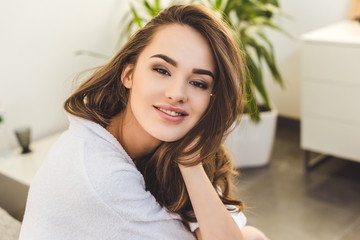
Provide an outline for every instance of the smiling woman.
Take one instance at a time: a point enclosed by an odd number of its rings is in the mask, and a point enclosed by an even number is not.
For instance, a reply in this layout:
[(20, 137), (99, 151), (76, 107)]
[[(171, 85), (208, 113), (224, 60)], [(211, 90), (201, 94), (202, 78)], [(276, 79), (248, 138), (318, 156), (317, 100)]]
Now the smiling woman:
[[(206, 74), (199, 74), (205, 71), (210, 73), (214, 71), (214, 63), (209, 45), (199, 32), (188, 26), (183, 26), (179, 24), (173, 24), (163, 27), (157, 31), (149, 45), (140, 54), (135, 65), (129, 64), (123, 69), (122, 80), (126, 88), (131, 89), (130, 103), (125, 112), (125, 116), (134, 117), (146, 136), (137, 136), (143, 139), (153, 137), (155, 142), (171, 142), (179, 140), (193, 128), (203, 115), (209, 104), (213, 83), (213, 78)], [(149, 154), (145, 152), (136, 152), (134, 155), (132, 149), (126, 149), (132, 158)], [(122, 132), (124, 136), (128, 136), (127, 130), (134, 131), (130, 128), (124, 128)], [(121, 126), (116, 120), (116, 126)], [(117, 116), (122, 117), (122, 112)]]
[(230, 196), (230, 179), (233, 172), (230, 159), (221, 144), (242, 110), (243, 78), (241, 69), (242, 63), (239, 51), (224, 24), (207, 9), (196, 5), (175, 5), (161, 12), (133, 36), (108, 64), (102, 66), (67, 99), (64, 106), (69, 115), (70, 127), (52, 149), (30, 188), (20, 239), (208, 239), (267, 239), (260, 231), (254, 228), (244, 227), (246, 219), (242, 212), (244, 204)]

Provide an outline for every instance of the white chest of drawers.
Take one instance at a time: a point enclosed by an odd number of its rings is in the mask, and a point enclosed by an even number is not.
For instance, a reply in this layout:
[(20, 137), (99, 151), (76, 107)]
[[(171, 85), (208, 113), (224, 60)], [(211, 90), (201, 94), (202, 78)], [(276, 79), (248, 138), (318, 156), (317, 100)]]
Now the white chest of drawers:
[(360, 162), (360, 24), (356, 22), (345, 21), (306, 34), (302, 36), (302, 56), (301, 60), (302, 68), (302, 100), (301, 119), (301, 147), (306, 151), (317, 152), (342, 158)]

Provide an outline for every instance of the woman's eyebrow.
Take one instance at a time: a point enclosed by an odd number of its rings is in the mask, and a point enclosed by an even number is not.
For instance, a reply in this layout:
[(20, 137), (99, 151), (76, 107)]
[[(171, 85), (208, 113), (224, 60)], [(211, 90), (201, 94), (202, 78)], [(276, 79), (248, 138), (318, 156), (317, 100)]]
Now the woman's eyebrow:
[[(150, 57), (151, 58), (160, 58), (172, 65), (176, 67), (177, 67), (177, 62), (171, 58), (165, 55), (161, 54), (156, 54)], [(196, 74), (207, 75), (213, 78), (214, 80), (214, 76), (212, 72), (208, 70), (194, 68), (192, 72)]]
[(169, 57), (165, 55), (161, 54), (157, 54), (150, 57), (153, 58), (160, 58), (172, 65), (176, 67), (177, 66), (177, 62)]
[(214, 80), (214, 76), (212, 72), (207, 70), (201, 69), (193, 69), (193, 73), (197, 74), (208, 75), (212, 77)]

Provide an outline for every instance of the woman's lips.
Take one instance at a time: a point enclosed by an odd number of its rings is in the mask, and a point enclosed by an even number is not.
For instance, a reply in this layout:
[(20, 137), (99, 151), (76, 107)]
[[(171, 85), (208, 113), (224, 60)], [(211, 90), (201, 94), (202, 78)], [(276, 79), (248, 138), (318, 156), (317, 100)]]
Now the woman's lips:
[(179, 122), (183, 120), (187, 115), (188, 117), (188, 113), (184, 110), (183, 109), (170, 106), (160, 105), (159, 105), (154, 106), (154, 107), (160, 116), (164, 119), (168, 121), (175, 122)]
[(169, 105), (164, 105), (158, 104), (160, 105), (154, 105), (155, 108), (164, 112), (166, 112), (171, 115), (175, 115), (173, 114), (177, 113), (181, 115), (187, 116), (189, 114), (185, 111), (187, 110), (181, 109), (183, 108), (176, 107)]

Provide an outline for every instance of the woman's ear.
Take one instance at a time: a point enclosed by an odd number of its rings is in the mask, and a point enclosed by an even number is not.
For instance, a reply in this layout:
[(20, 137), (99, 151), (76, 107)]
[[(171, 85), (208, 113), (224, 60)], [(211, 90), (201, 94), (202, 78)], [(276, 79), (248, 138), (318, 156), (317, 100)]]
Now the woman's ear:
[(132, 78), (133, 74), (133, 70), (134, 68), (133, 64), (125, 64), (125, 66), (123, 68), (121, 76), (121, 80), (123, 84), (126, 88), (131, 89), (133, 80)]

